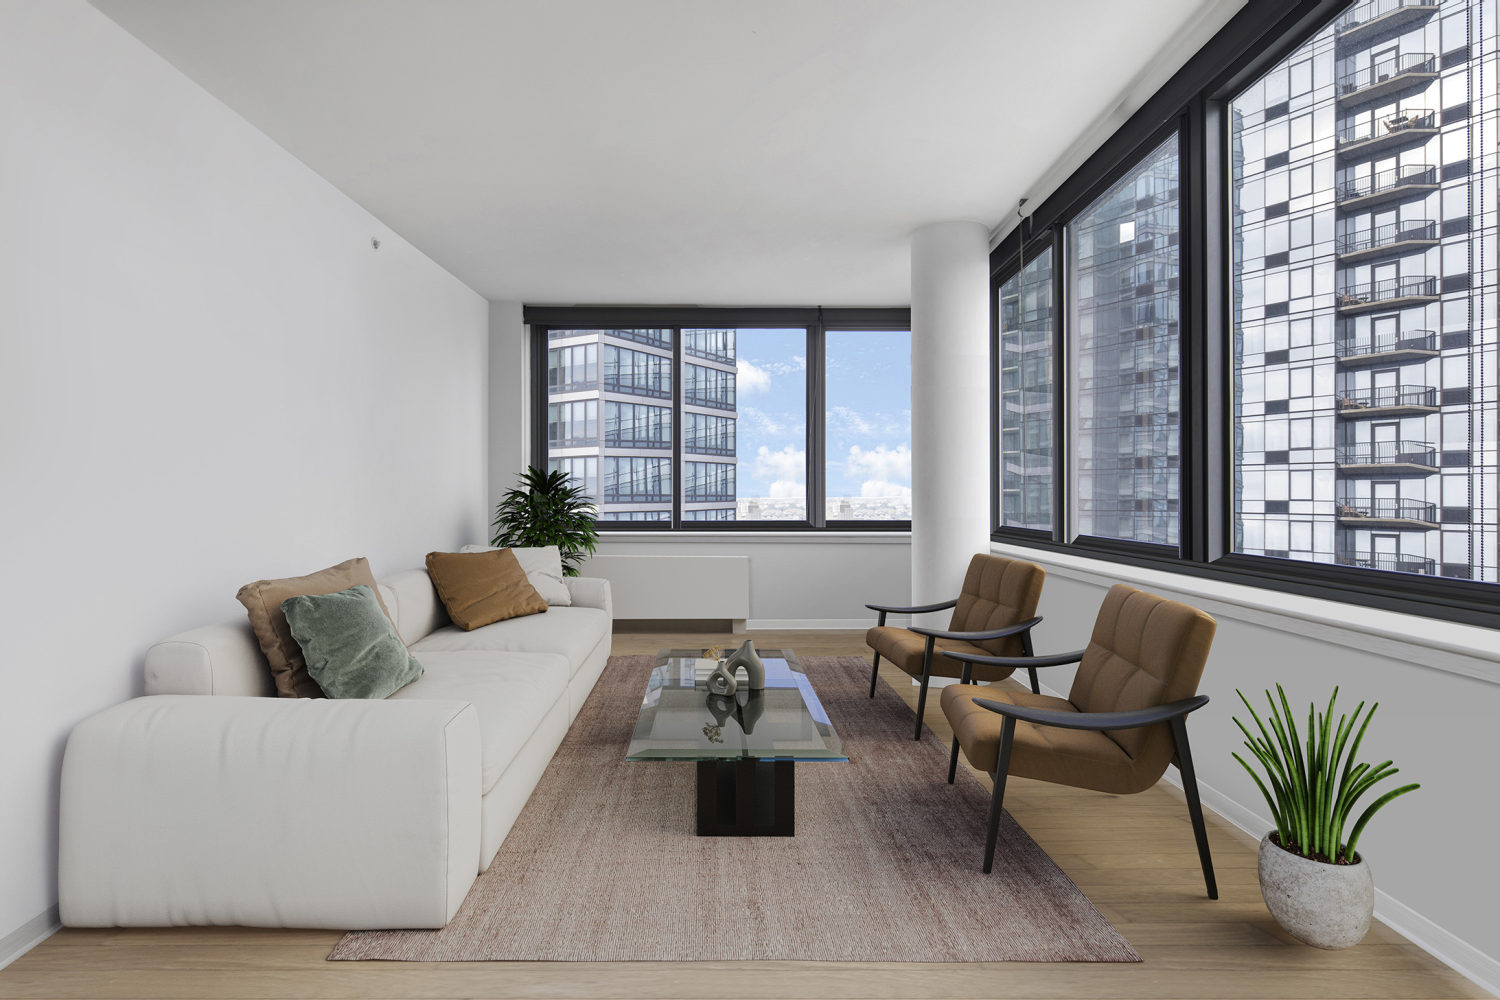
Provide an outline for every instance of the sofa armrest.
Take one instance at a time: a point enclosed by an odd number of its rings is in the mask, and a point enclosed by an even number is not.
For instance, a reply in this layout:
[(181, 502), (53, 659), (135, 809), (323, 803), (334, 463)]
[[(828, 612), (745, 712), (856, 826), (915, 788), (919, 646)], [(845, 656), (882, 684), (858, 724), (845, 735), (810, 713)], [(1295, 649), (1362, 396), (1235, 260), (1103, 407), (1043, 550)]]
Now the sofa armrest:
[(243, 616), (179, 633), (150, 647), (146, 654), (144, 668), (145, 694), (150, 695), (191, 695), (274, 696), (276, 692), (271, 672), (248, 619)]
[(567, 577), (564, 581), (571, 595), (573, 605), (602, 609), (613, 619), (611, 590), (609, 581), (601, 578)]
[(481, 755), (477, 709), (463, 701), (284, 699), (159, 696), (134, 699), (93, 716), (73, 729), (61, 767), (59, 900), (62, 922), (73, 927), (219, 925), (346, 929), (442, 927), (450, 920), (477, 874), (480, 850)]

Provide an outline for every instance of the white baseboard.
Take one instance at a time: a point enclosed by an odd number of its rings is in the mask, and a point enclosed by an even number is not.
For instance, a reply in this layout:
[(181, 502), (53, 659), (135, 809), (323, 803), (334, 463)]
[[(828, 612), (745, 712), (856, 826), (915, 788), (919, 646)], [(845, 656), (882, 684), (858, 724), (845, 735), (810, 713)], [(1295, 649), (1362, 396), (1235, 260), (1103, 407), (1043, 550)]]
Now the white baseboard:
[(3, 969), (61, 928), (58, 906), (54, 904), (47, 910), (28, 921), (0, 940), (0, 969)]
[[(866, 630), (876, 625), (876, 620), (872, 618), (866, 619), (750, 619), (746, 621), (746, 627), (751, 630), (773, 629), (780, 630)], [(907, 627), (910, 623), (909, 617), (892, 616), (888, 618), (887, 624), (896, 627)]]

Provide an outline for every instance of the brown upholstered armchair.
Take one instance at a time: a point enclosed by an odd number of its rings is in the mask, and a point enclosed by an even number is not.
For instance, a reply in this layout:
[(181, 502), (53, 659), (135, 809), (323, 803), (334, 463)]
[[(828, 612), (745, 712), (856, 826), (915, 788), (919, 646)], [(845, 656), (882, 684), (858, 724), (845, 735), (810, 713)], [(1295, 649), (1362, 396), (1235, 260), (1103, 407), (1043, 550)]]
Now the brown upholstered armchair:
[[(1043, 619), (1034, 616), (1046, 571), (1034, 564), (981, 553), (973, 556), (958, 598), (922, 607), (865, 606), (879, 613), (877, 626), (867, 631), (866, 642), (873, 650), (870, 697), (874, 698), (881, 656), (920, 681), (914, 740), (920, 740), (930, 677), (935, 675), (958, 678), (961, 672), (958, 664), (934, 656), (934, 652), (958, 652), (1006, 659), (1004, 663), (966, 667), (976, 680), (993, 681), (1008, 678), (1018, 664), (1010, 659), (1032, 655), (1030, 629)], [(948, 631), (916, 627), (905, 629), (885, 626), (887, 613), (924, 613), (954, 608)], [(1039, 690), (1035, 670), (1029, 674), (1033, 690)]]
[[(1021, 659), (947, 651), (944, 657), (963, 663), (960, 685), (947, 686), (940, 697), (943, 710), (955, 734), (947, 781), (954, 782), (960, 748), (973, 767), (992, 773), (994, 784), (983, 870), (991, 872), (1007, 776), (1015, 775), (1115, 794), (1137, 793), (1155, 785), (1171, 762), (1180, 770), (1209, 898), (1218, 896), (1185, 723), (1186, 715), (1208, 703), (1208, 697), (1196, 693), (1216, 629), (1216, 621), (1201, 610), (1118, 584), (1106, 594), (1087, 648), (1070, 653)], [(971, 668), (1043, 667), (1080, 663), (1067, 700), (1034, 693), (1003, 691), (969, 684)]]

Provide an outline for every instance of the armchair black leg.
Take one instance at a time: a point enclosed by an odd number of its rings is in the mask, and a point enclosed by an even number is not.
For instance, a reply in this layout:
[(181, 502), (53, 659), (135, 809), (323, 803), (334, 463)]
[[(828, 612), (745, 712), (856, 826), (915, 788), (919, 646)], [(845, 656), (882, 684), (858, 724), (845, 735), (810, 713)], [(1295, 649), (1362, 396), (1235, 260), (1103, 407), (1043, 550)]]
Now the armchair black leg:
[(916, 719), (914, 740), (921, 741), (925, 705), (931, 673), (931, 664), (935, 641), (930, 635), (926, 640), (923, 663), (923, 669), (920, 682), (918, 702), (916, 710)]
[(950, 765), (947, 780), (949, 784), (954, 784), (956, 777), (956, 770), (960, 749), (959, 739), (955, 736), (952, 741), (952, 746), (950, 760)]
[(875, 696), (878, 678), (878, 667), (880, 656), (877, 650), (873, 657), (869, 697), (873, 699)]
[(983, 867), (983, 872), (987, 874), (992, 871), (993, 859), (997, 841), (998, 828), (1003, 808), (1004, 793), (1008, 775), (1008, 769), (1016, 722), (1013, 717), (1005, 717), (1003, 724), (1002, 735), (996, 769), (993, 775), (994, 788), (988, 823), (987, 839)]
[[(1023, 655), (1028, 657), (1035, 656), (1030, 632), (1029, 630), (1021, 634), (1021, 639), (1023, 650)], [(1028, 667), (1031, 690), (1033, 694), (1040, 694), (1039, 681), (1035, 667)]]
[(1183, 780), (1184, 791), (1188, 806), (1209, 898), (1218, 899), (1218, 892), (1202, 810), (1184, 719), (1180, 715), (1170, 721), (1177, 750), (1178, 764)]

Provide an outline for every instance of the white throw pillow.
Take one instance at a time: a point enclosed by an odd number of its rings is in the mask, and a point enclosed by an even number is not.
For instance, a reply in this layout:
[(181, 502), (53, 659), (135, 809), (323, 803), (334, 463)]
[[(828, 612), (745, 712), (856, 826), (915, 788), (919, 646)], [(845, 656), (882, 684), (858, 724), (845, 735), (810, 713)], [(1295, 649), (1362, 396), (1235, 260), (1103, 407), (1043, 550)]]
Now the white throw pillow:
[[(571, 594), (564, 581), (560, 550), (558, 546), (511, 548), (527, 577), (528, 581), (549, 606), (571, 606)], [(495, 550), (493, 546), (467, 545), (460, 549), (460, 553), (475, 553)]]

